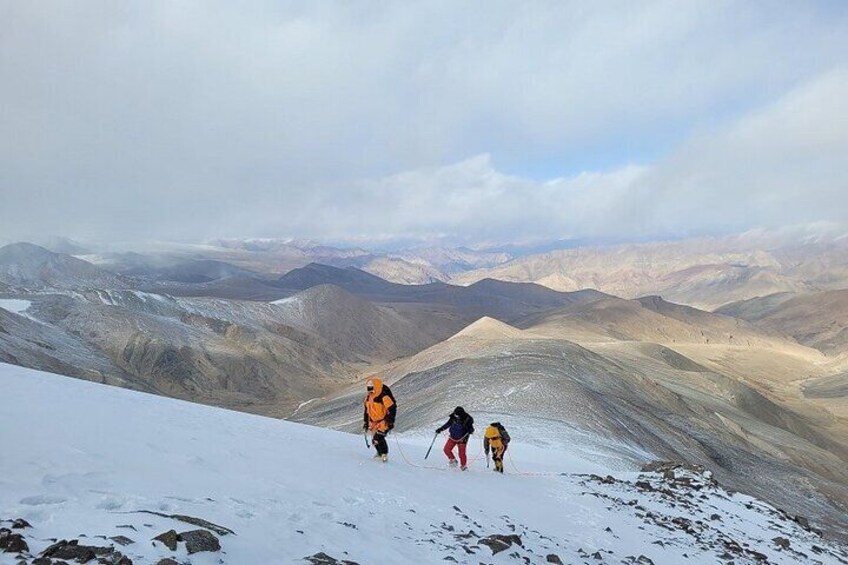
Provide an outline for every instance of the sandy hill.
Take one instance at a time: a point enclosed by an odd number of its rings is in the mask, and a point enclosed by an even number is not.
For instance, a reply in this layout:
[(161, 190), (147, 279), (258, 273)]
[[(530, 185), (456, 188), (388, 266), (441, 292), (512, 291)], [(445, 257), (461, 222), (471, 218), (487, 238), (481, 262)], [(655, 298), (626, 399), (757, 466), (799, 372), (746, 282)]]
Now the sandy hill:
[(731, 304), (719, 309), (718, 312), (746, 320), (759, 327), (769, 331), (781, 332), (792, 336), (799, 342), (822, 351), (830, 355), (836, 355), (848, 352), (848, 289), (796, 294), (782, 293)]
[(516, 323), (519, 327), (552, 337), (560, 337), (580, 342), (614, 340), (674, 344), (719, 344), (749, 347), (778, 347), (792, 351), (807, 351), (791, 339), (759, 329), (750, 324), (725, 316), (670, 303), (658, 297), (646, 297), (636, 300), (627, 300), (614, 297), (605, 297), (597, 300), (574, 304), (523, 319)]
[(465, 328), (450, 338), (451, 339), (469, 338), (486, 340), (501, 339), (523, 339), (530, 338), (530, 334), (523, 331), (498, 320), (488, 317), (483, 317)]
[(810, 242), (800, 245), (793, 239), (769, 237), (753, 233), (720, 238), (705, 238), (676, 241), (602, 247), (580, 247), (524, 256), (499, 265), (458, 274), (450, 280), (457, 284), (470, 284), (486, 277), (515, 282), (535, 282), (563, 291), (592, 288), (629, 299), (645, 295), (660, 295), (669, 300), (711, 310), (732, 302), (780, 292), (800, 292), (812, 289), (832, 289), (848, 287), (848, 269), (845, 261), (848, 245), (845, 240), (830, 242)]

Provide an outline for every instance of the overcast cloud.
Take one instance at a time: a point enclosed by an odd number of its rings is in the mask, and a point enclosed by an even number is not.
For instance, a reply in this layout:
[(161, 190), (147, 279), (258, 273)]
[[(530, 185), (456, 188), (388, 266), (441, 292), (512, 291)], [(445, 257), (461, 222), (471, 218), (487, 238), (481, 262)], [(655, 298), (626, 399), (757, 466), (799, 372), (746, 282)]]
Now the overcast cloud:
[(194, 240), (217, 237), (299, 237), (358, 242), (427, 238), (466, 243), (564, 237), (685, 235), (819, 221), (848, 222), (848, 7), (844, 3), (746, 2), (483, 2), (479, 3), (223, 2), (0, 2), (0, 240), (50, 233), (85, 239)]

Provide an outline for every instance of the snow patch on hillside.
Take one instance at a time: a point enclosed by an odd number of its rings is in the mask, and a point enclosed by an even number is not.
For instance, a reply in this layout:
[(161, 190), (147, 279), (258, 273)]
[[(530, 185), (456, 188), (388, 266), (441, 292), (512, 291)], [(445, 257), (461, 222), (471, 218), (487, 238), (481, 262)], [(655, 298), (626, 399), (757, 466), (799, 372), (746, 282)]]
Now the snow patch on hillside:
[(0, 299), (0, 308), (4, 309), (12, 313), (21, 314), (27, 310), (32, 304), (32, 302), (27, 300), (13, 299)]

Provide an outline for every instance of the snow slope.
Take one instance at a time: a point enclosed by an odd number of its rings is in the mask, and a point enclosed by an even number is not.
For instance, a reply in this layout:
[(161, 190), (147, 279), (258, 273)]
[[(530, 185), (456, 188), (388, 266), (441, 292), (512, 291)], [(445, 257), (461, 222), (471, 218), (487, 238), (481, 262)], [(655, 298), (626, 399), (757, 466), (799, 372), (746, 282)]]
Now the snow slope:
[[(565, 563), (636, 562), (641, 555), (655, 563), (715, 562), (731, 541), (739, 547), (736, 563), (753, 561), (752, 551), (761, 552), (773, 563), (796, 563), (803, 555), (823, 563), (845, 563), (845, 553), (755, 499), (708, 486), (674, 495), (662, 494), (663, 480), (659, 474), (616, 473), (608, 478), (581, 474), (607, 470), (569, 454), (513, 443), (505, 477), (487, 471), (482, 460), (473, 460), (469, 473), (447, 470), (437, 447), (427, 462), (422, 460), (430, 436), (410, 434), (391, 442), (389, 464), (375, 462), (358, 436), (174, 400), (0, 364), (0, 446), (0, 519), (24, 518), (35, 527), (22, 531), (34, 555), (52, 543), (47, 538), (82, 538), (80, 543), (107, 542), (94, 536), (125, 535), (136, 542), (120, 549), (136, 563), (153, 563), (167, 555), (195, 564), (297, 563), (319, 552), (360, 563), (443, 563), (446, 558), (462, 563), (545, 563), (554, 553)], [(222, 552), (187, 555), (182, 543), (175, 553), (149, 539), (169, 529), (190, 530), (193, 526), (137, 510), (195, 516), (232, 529), (236, 535), (221, 536)], [(522, 543), (495, 554), (480, 540), (493, 534), (518, 535)], [(782, 550), (771, 539), (783, 535), (792, 545)], [(0, 553), (0, 564), (17, 563), (11, 554)], [(707, 478), (693, 474), (694, 481), (710, 482)], [(479, 448), (475, 440), (469, 451), (474, 455)]]

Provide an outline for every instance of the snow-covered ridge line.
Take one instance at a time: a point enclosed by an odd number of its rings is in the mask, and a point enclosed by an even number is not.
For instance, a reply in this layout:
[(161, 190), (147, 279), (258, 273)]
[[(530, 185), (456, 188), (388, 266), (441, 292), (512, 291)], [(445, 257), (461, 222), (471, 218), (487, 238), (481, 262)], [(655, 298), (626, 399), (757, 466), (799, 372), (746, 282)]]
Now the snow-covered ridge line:
[[(163, 398), (0, 364), (0, 387), (4, 391), (0, 442), (13, 456), (0, 458), (0, 519), (23, 518), (34, 527), (15, 530), (34, 556), (48, 549), (48, 538), (80, 539), (80, 545), (115, 546), (120, 535), (132, 542), (115, 548), (137, 565), (171, 557), (182, 563), (297, 563), (320, 553), (358, 563), (516, 562), (543, 563), (713, 563), (726, 554), (738, 562), (755, 562), (761, 554), (774, 563), (796, 563), (801, 556), (824, 563), (846, 562), (845, 550), (820, 539), (811, 528), (748, 496), (729, 493), (711, 483), (708, 473), (673, 466), (650, 473), (610, 473), (567, 452), (531, 447), (515, 441), (505, 477), (486, 470), (483, 459), (474, 461), (468, 473), (448, 471), (437, 456), (423, 462), (428, 439), (417, 434), (391, 439), (389, 464), (375, 463), (358, 436)], [(177, 535), (203, 529), (219, 540), (220, 550), (189, 554), (188, 538), (150, 542), (172, 529)], [(222, 536), (209, 526), (187, 524), (174, 516), (198, 518), (237, 533)], [(15, 553), (0, 553), (0, 565), (16, 563)]]

